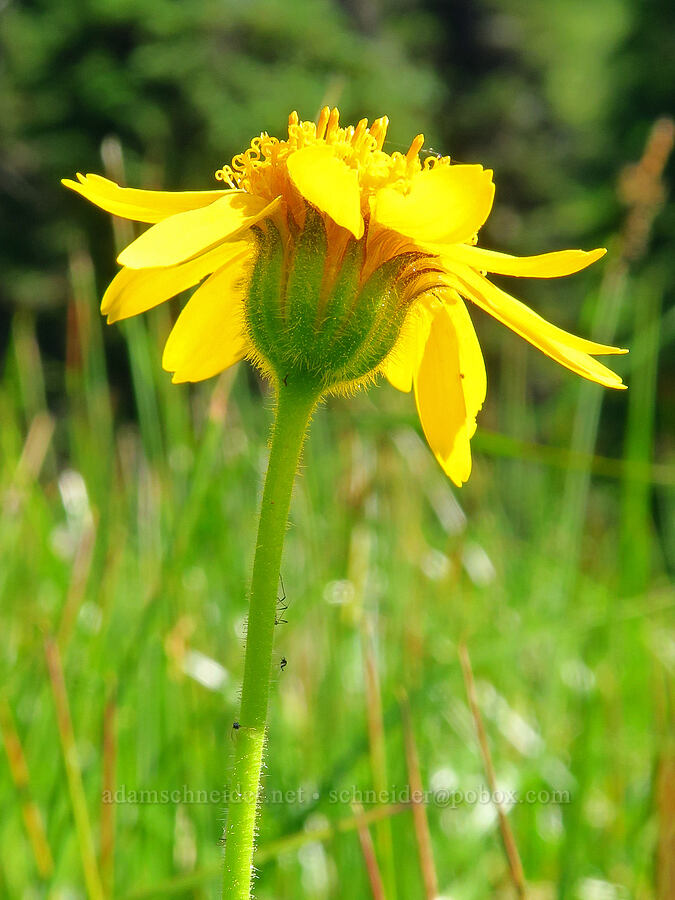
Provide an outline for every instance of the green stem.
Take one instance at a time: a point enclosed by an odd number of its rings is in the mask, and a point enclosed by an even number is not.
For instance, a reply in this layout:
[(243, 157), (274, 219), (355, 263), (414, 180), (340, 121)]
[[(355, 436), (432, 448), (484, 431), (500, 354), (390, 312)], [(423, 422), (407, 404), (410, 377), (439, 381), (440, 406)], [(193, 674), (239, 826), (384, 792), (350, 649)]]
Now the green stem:
[(280, 565), (293, 484), (310, 416), (320, 394), (316, 386), (302, 382), (292, 385), (289, 380), (288, 386), (280, 382), (278, 400), (260, 516), (252, 580), (246, 642), (244, 675), (238, 726), (233, 732), (235, 755), (229, 798), (228, 818), (225, 833), (225, 860), (222, 900), (249, 900), (251, 893), (252, 864), (262, 761), (265, 738)]

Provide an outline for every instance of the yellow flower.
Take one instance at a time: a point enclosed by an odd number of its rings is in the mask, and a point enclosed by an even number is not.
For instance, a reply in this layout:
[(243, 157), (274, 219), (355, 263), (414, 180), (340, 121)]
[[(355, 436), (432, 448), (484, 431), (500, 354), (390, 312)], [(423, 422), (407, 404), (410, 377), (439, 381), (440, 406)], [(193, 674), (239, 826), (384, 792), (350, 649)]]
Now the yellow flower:
[(621, 379), (593, 356), (626, 352), (577, 337), (555, 327), (485, 278), (486, 271), (510, 276), (555, 277), (577, 272), (601, 257), (606, 251), (567, 250), (521, 258), (477, 247), (477, 233), (490, 213), (494, 192), (492, 172), (477, 165), (451, 164), (449, 157), (418, 157), (425, 138), (418, 134), (406, 154), (383, 152), (388, 118), (340, 128), (338, 110), (323, 109), (317, 124), (289, 116), (288, 139), (281, 141), (264, 133), (216, 174), (225, 190), (169, 193), (122, 188), (99, 175), (86, 175), (63, 183), (110, 213), (153, 225), (118, 255), (122, 268), (105, 293), (100, 311), (112, 322), (136, 315), (203, 281), (178, 317), (164, 350), (163, 365), (178, 383), (209, 378), (248, 356), (279, 384), (296, 375), (315, 379), (323, 393), (353, 387), (382, 373), (399, 391), (414, 391), (420, 419), (431, 449), (451, 480), (461, 486), (471, 471), (470, 441), (487, 388), (482, 354), (464, 300), (468, 299), (565, 367), (606, 387), (623, 388)]

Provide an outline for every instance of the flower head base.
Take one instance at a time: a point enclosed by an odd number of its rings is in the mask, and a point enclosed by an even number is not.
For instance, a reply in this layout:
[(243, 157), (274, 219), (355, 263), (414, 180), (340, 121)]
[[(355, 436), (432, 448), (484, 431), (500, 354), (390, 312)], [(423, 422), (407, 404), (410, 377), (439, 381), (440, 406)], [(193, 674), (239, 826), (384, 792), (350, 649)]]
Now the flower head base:
[(425, 139), (419, 134), (407, 154), (382, 152), (389, 120), (381, 117), (369, 129), (365, 118), (355, 127), (339, 127), (338, 110), (323, 109), (318, 123), (300, 121), (295, 113), (290, 116), (287, 141), (264, 134), (252, 140), (251, 147), (215, 174), (235, 190), (244, 190), (271, 203), (283, 196), (284, 205), (252, 229), (257, 249), (245, 307), (247, 329), (261, 367), (287, 382), (291, 373), (317, 381), (325, 391), (350, 388), (375, 374), (396, 343), (407, 313), (418, 296), (445, 285), (442, 265), (404, 236), (379, 227), (370, 214), (370, 205), (386, 186), (407, 191), (416, 175), (435, 164), (449, 166), (449, 157), (420, 162), (419, 151)]
[(264, 133), (215, 175), (228, 187), (221, 191), (170, 193), (124, 189), (94, 174), (63, 182), (107, 211), (153, 225), (118, 256), (123, 267), (103, 297), (102, 311), (112, 321), (135, 315), (204, 280), (181, 313), (165, 346), (163, 363), (177, 381), (201, 381), (248, 356), (282, 389), (291, 379), (310, 381), (319, 393), (349, 389), (383, 373), (397, 389), (414, 392), (423, 429), (439, 462), (457, 485), (467, 480), (471, 467), (469, 443), (487, 390), (483, 358), (463, 298), (469, 299), (564, 366), (607, 387), (622, 387), (621, 379), (593, 356), (624, 351), (575, 337), (550, 324), (485, 278), (486, 271), (515, 276), (554, 277), (574, 273), (601, 257), (605, 251), (566, 250), (522, 259), (477, 247), (477, 234), (491, 210), (494, 192), (491, 172), (478, 165), (454, 165), (448, 157), (418, 157), (425, 138), (418, 134), (406, 154), (384, 152), (388, 119), (341, 128), (337, 110), (323, 109), (317, 124), (290, 115), (287, 140), (279, 140)]
[(342, 245), (339, 254), (331, 251), (325, 222), (316, 210), (309, 205), (304, 211), (304, 225), (299, 229), (292, 220), (284, 223), (270, 219), (251, 229), (257, 245), (245, 308), (247, 331), (261, 367), (286, 384), (289, 378), (307, 380), (317, 385), (322, 393), (350, 388), (373, 376), (396, 344), (408, 311), (419, 294), (440, 283), (441, 271), (426, 255), (414, 250), (403, 251), (383, 260), (374, 268), (368, 265), (368, 241), (350, 236)]

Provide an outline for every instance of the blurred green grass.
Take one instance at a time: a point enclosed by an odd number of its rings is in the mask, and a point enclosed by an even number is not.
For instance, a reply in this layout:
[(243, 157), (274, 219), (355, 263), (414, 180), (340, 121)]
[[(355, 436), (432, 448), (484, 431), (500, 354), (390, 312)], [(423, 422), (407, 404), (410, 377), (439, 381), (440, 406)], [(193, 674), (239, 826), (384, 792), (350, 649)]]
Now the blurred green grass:
[[(278, 629), (266, 783), (268, 798), (302, 791), (302, 802), (268, 802), (261, 819), (258, 898), (372, 896), (349, 801), (335, 802), (330, 793), (387, 789), (394, 803), (409, 782), (398, 694), (407, 691), (424, 786), (433, 790), (477, 791), (486, 784), (458, 661), (459, 641), (469, 647), (500, 787), (544, 798), (514, 805), (508, 815), (533, 897), (654, 897), (659, 866), (657, 849), (672, 812), (660, 774), (672, 759), (673, 598), (664, 536), (673, 535), (673, 455), (654, 460), (655, 364), (661, 343), (672, 340), (673, 319), (661, 316), (662, 271), (647, 265), (608, 298), (590, 281), (589, 315), (607, 326), (607, 303), (614, 304), (622, 341), (637, 351), (622, 364), (630, 374), (629, 413), (611, 458), (595, 455), (603, 390), (565, 376), (534, 403), (531, 387), (548, 365), (508, 333), (500, 334), (501, 362), (475, 443), (475, 472), (461, 493), (451, 489), (420, 436), (411, 400), (381, 386), (348, 400), (332, 400), (317, 412), (296, 489), (282, 571), (288, 608)], [(54, 411), (46, 402), (47, 372), (30, 312), (16, 312), (0, 391), (2, 470), (0, 489), (2, 732), (14, 766), (0, 765), (2, 897), (84, 896), (83, 865), (108, 897), (217, 897), (223, 802), (102, 803), (102, 791), (220, 791), (225, 783), (241, 673), (246, 598), (271, 404), (265, 389), (246, 365), (198, 387), (172, 386), (159, 361), (173, 311), (163, 307), (120, 328), (130, 363), (136, 422), (120, 415), (120, 387), (109, 380), (93, 265), (83, 239), (71, 251), (64, 408)], [(490, 804), (462, 802), (426, 807), (441, 895), (454, 898), (510, 896), (510, 880)], [(411, 810), (395, 808), (371, 830), (388, 897), (425, 897)]]

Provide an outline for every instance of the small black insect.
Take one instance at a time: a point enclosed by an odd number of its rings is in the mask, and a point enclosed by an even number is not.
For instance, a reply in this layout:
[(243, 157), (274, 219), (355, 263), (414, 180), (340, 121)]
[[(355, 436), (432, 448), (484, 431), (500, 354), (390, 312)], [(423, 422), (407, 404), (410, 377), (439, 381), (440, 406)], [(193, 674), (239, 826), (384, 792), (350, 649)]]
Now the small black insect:
[(287, 665), (287, 659), (283, 656), (280, 662), (280, 669), (283, 671)]
[(431, 156), (435, 157), (437, 159), (442, 159), (442, 154), (438, 151), (431, 147), (427, 148), (423, 148), (419, 151), (420, 155), (424, 155), (428, 157)]
[(240, 729), (240, 724), (238, 721), (234, 721), (232, 727), (231, 735), (231, 739), (235, 738), (234, 737), (234, 731), (236, 731)]
[(281, 572), (279, 576), (282, 596), (277, 598), (277, 612), (275, 615), (275, 625), (283, 624), (287, 624), (287, 620), (282, 616), (288, 608), (288, 604), (286, 602), (286, 595)]

